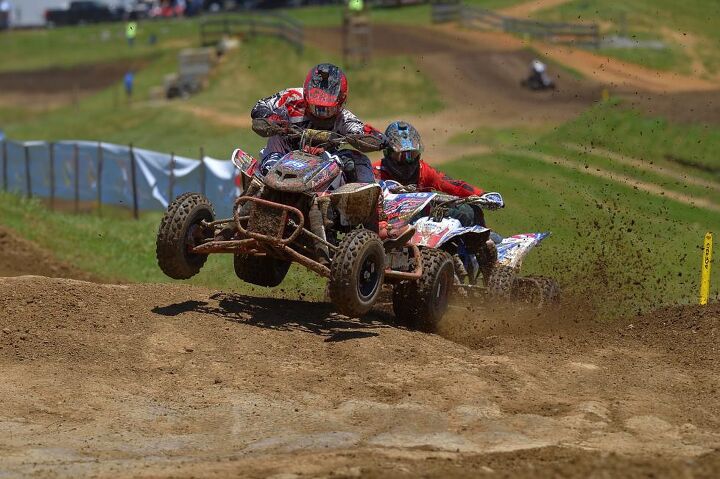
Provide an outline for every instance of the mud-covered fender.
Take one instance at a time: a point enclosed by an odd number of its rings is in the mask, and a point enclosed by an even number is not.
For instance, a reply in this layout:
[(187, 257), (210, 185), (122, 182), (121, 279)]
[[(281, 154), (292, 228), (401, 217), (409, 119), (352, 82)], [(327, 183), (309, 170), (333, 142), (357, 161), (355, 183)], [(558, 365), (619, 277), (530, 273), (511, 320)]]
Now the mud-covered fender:
[(379, 185), (372, 183), (349, 183), (341, 186), (330, 194), (331, 203), (338, 212), (340, 216), (340, 221), (343, 226), (353, 226), (364, 223), (376, 212), (379, 197), (381, 193), (381, 189)]
[(497, 245), (498, 257), (498, 261), (500, 264), (516, 268), (520, 267), (524, 259), (529, 252), (544, 239), (550, 235), (550, 232), (535, 233), (520, 234), (504, 238), (501, 243)]
[(437, 193), (429, 192), (400, 193), (396, 194), (391, 193), (386, 189), (383, 194), (383, 211), (387, 222), (395, 228), (400, 228), (408, 224), (428, 206)]
[(409, 241), (413, 244), (426, 247), (439, 248), (449, 240), (458, 236), (469, 234), (482, 234), (490, 230), (485, 227), (478, 225), (467, 227), (462, 226), (461, 222), (455, 218), (445, 217), (440, 221), (436, 221), (431, 218), (426, 216), (418, 219), (413, 225), (416, 229), (415, 236)]

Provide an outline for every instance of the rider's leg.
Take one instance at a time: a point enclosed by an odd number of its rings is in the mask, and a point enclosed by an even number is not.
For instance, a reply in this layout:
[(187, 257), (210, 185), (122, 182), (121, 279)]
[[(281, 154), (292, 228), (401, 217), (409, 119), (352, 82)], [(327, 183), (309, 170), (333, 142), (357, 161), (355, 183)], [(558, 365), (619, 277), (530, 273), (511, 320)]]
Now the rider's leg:
[(279, 136), (273, 136), (268, 139), (267, 145), (263, 151), (263, 155), (260, 163), (261, 173), (264, 175), (287, 153), (292, 149), (286, 138)]
[[(464, 204), (466, 205), (459, 205), (448, 210), (448, 216), (459, 220), (463, 226), (467, 227), (475, 225), (486, 226), (483, 212), (480, 208)], [(504, 238), (501, 235), (494, 231), (490, 231), (490, 239), (496, 244), (500, 244)]]
[(341, 149), (337, 153), (344, 163), (344, 169), (348, 183), (349, 182), (370, 183), (374, 183), (375, 181), (371, 163), (367, 156), (355, 150)]
[(469, 227), (478, 224), (475, 220), (475, 212), (472, 206), (466, 204), (462, 204), (449, 208), (448, 213), (447, 213), (449, 217), (459, 220), (463, 227)]

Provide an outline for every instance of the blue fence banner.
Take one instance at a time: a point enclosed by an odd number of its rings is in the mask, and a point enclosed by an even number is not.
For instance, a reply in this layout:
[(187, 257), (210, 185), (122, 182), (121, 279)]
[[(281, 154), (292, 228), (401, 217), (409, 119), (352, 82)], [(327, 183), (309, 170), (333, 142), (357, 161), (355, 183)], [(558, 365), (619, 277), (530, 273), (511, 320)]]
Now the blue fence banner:
[(233, 200), (239, 193), (235, 181), (238, 172), (230, 161), (218, 160), (205, 156), (201, 159), (194, 159), (138, 148), (108, 143), (84, 141), (60, 141), (52, 143), (40, 141), (18, 142), (7, 140), (0, 141), (0, 161), (2, 165), (2, 185), (7, 185), (7, 190), (23, 195), (89, 202), (95, 201), (105, 204), (133, 207), (132, 161), (135, 161), (137, 207), (142, 210), (163, 209), (177, 196), (188, 191), (204, 192), (215, 206), (217, 214), (221, 216), (231, 216)]

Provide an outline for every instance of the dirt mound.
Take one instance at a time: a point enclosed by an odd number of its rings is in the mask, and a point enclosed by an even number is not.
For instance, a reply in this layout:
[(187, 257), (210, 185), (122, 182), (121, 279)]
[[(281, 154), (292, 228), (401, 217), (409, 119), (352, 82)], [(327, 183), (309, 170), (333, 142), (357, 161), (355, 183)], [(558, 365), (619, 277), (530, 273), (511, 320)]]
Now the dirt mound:
[(27, 71), (8, 71), (0, 72), (0, 89), (3, 93), (12, 92), (19, 92), (41, 94), (55, 94), (72, 92), (73, 89), (95, 91), (121, 81), (126, 72), (131, 69), (138, 70), (147, 64), (147, 60), (127, 60), (108, 63), (97, 63), (65, 68), (57, 67)]
[[(265, 477), (280, 473), (327, 477), (463, 477), (495, 472), (505, 477), (585, 476), (598, 468), (640, 475), (671, 471), (682, 474), (718, 472), (720, 439), (720, 406), (715, 399), (720, 379), (717, 363), (705, 359), (717, 354), (712, 341), (720, 307), (668, 310), (626, 322), (594, 323), (570, 316), (547, 316), (530, 328), (498, 329), (468, 347), (438, 336), (407, 331), (380, 314), (359, 321), (336, 316), (328, 305), (231, 295), (202, 289), (167, 285), (99, 285), (80, 281), (27, 277), (0, 278), (0, 403), (0, 427), (8, 433), (0, 440), (0, 467), (11, 475), (192, 476), (228, 476)], [(449, 319), (457, 332), (483, 319), (481, 310)], [(525, 324), (534, 325), (535, 317), (526, 314)], [(693, 354), (678, 353), (692, 346)], [(694, 342), (701, 333), (709, 338)]]
[(34, 275), (80, 279), (91, 281), (98, 279), (93, 276), (54, 258), (50, 252), (44, 250), (35, 244), (22, 238), (9, 229), (0, 227), (0, 249), (3, 253), (0, 257), (0, 277), (5, 276)]
[(0, 72), (0, 106), (20, 107), (27, 109), (44, 111), (78, 101), (81, 98), (117, 83), (121, 82), (126, 72), (131, 69), (136, 71), (142, 68), (149, 62), (145, 59), (138, 60), (122, 60), (109, 63), (98, 63), (66, 68), (57, 67), (27, 71), (8, 71)]

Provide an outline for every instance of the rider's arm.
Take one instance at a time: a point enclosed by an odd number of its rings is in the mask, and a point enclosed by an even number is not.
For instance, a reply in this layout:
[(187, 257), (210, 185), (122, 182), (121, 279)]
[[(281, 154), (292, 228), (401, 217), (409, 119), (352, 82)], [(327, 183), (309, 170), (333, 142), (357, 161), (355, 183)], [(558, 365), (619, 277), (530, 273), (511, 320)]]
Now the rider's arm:
[(366, 125), (356, 116), (348, 110), (342, 109), (337, 117), (334, 130), (343, 135), (362, 134)]
[(362, 122), (358, 117), (348, 110), (342, 109), (336, 121), (335, 131), (343, 135), (367, 135), (376, 136), (379, 138), (384, 138), (383, 133), (370, 125), (370, 124)]
[(361, 121), (352, 113), (348, 110), (342, 109), (336, 120), (335, 129), (339, 134), (352, 136), (355, 135), (364, 136), (362, 144), (358, 144), (350, 142), (354, 147), (363, 152), (376, 151), (383, 148), (386, 140), (384, 134), (370, 125)]
[(279, 115), (292, 122), (297, 118), (302, 119), (304, 112), (300, 106), (303, 99), (302, 89), (296, 88), (290, 88), (279, 92), (271, 96), (259, 100), (251, 111), (251, 119), (262, 118), (267, 118), (273, 115)]
[(422, 160), (418, 183), (418, 187), (424, 190), (429, 189), (460, 197), (466, 197), (474, 195), (479, 196), (483, 194), (484, 190), (473, 186), (464, 181), (451, 178), (445, 174), (436, 170)]

